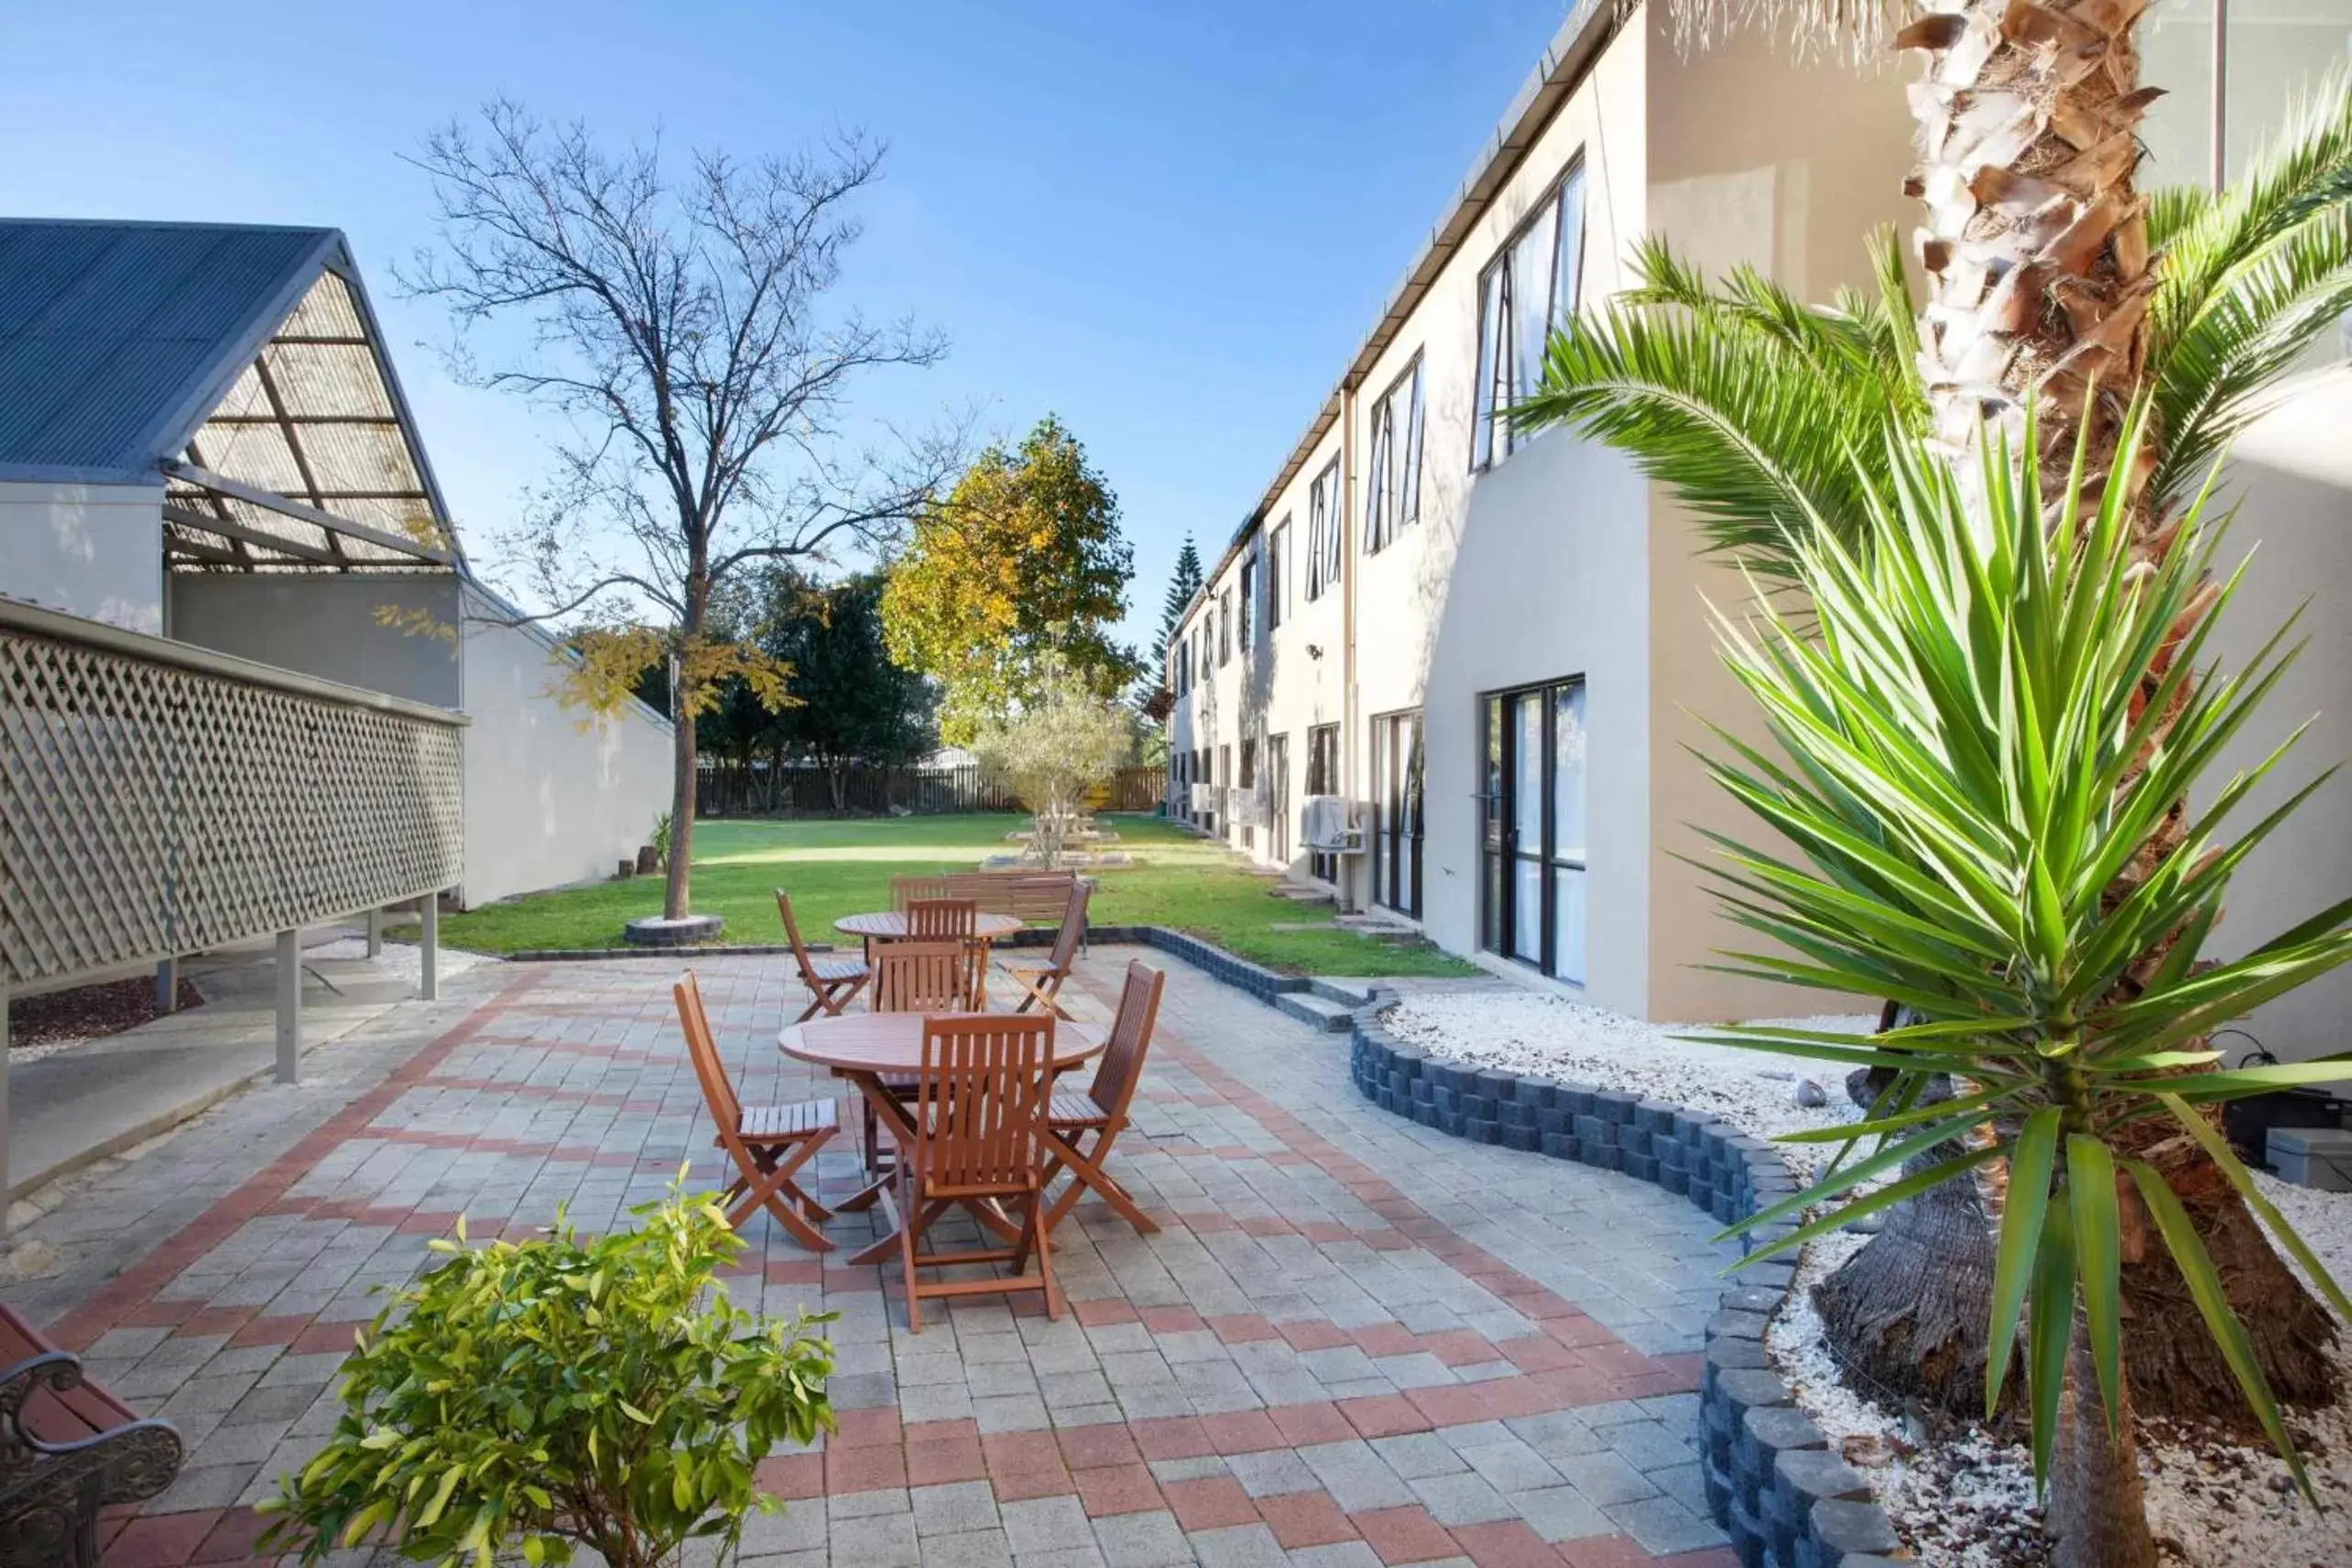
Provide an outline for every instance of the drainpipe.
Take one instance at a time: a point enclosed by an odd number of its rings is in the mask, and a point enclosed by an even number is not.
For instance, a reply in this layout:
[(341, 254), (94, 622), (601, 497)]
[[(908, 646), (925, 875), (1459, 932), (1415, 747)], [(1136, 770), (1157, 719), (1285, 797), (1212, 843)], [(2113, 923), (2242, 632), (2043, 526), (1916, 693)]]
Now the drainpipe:
[(2211, 168), (2209, 173), (2212, 191), (2217, 195), (2226, 184), (2226, 114), (2227, 0), (2214, 0), (2209, 115)]
[[(1339, 532), (1342, 542), (1342, 787), (1344, 798), (1353, 805), (1358, 799), (1359, 727), (1356, 626), (1357, 580), (1356, 543), (1353, 532), (1357, 513), (1354, 430), (1356, 397), (1353, 378), (1342, 382), (1340, 419), (1340, 463), (1341, 479)], [(1351, 912), (1360, 908), (1354, 882), (1367, 861), (1362, 854), (1340, 857), (1340, 908)]]

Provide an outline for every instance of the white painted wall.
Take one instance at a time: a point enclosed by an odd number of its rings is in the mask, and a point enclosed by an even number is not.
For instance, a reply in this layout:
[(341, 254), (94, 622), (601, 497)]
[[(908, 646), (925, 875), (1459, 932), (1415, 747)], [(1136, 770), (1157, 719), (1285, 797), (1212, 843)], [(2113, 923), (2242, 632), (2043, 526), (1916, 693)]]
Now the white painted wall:
[(466, 875), (462, 899), (469, 907), (525, 892), (612, 876), (618, 859), (650, 841), (656, 820), (670, 800), (671, 732), (667, 723), (634, 703), (606, 719), (566, 708), (549, 693), (558, 673), (553, 645), (533, 629), (503, 624), (504, 609), (469, 591), (461, 649), (464, 708), (473, 721), (465, 733)]
[(164, 632), (164, 583), (161, 510), (163, 485), (68, 484), (0, 481), (0, 595), (152, 636)]
[[(169, 574), (170, 636), (180, 640), (336, 681), (447, 708), (462, 708), (461, 652), (453, 637), (458, 620), (458, 583), (453, 573), (180, 572)], [(384, 608), (416, 614), (452, 634), (445, 637), (378, 623), (377, 613)]]

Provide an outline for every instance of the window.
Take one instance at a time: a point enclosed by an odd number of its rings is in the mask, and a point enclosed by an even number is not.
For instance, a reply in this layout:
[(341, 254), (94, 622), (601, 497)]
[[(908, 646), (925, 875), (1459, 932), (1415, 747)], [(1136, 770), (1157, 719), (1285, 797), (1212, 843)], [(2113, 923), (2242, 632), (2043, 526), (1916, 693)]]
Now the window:
[(1367, 554), (1378, 551), (1402, 529), (1419, 520), (1423, 414), (1421, 362), (1418, 354), (1407, 370), (1373, 406), (1369, 441), (1364, 549)]
[(1258, 637), (1255, 616), (1256, 583), (1259, 558), (1254, 553), (1245, 557), (1241, 566), (1238, 582), (1239, 638), (1245, 649), (1254, 645)]
[[(1310, 796), (1336, 794), (1339, 789), (1339, 726), (1335, 724), (1311, 727), (1308, 732), (1306, 793)], [(1309, 856), (1310, 876), (1326, 881), (1336, 881), (1338, 871), (1338, 855), (1318, 853)]]
[(1480, 311), (1472, 468), (1483, 468), (1506, 456), (1529, 439), (1510, 426), (1507, 409), (1533, 392), (1540, 382), (1544, 345), (1551, 328), (1572, 318), (1578, 298), (1584, 234), (1584, 173), (1581, 164), (1572, 169), (1488, 266), (1479, 283)]
[(1190, 661), (1187, 637), (1178, 637), (1171, 649), (1171, 688), (1180, 698), (1190, 691)]
[(1585, 981), (1587, 698), (1583, 680), (1569, 680), (1484, 697), (1486, 779), (1482, 803), (1481, 945), (1558, 978), (1582, 984)]
[(1213, 645), (1209, 628), (1214, 618), (1214, 603), (1204, 604), (1199, 638), (1200, 646), (1199, 675), (1202, 680), (1213, 680), (1214, 671)]
[[(1254, 738), (1246, 738), (1240, 743), (1238, 787), (1245, 794), (1254, 792), (1256, 785), (1256, 742)], [(1241, 847), (1246, 850), (1254, 849), (1254, 828), (1247, 815), (1244, 816), (1239, 835)]]
[(1376, 717), (1372, 723), (1372, 797), (1376, 813), (1372, 848), (1373, 895), (1376, 901), (1414, 920), (1421, 918), (1423, 828), (1421, 805), (1423, 774), (1421, 713), (1416, 711)]
[(1267, 769), (1269, 777), (1269, 855), (1278, 864), (1288, 866), (1291, 833), (1287, 734), (1269, 736), (1267, 743)]
[(1219, 610), (1218, 662), (1221, 666), (1230, 662), (1233, 651), (1234, 633), (1234, 590), (1229, 587), (1221, 592), (1219, 598)]
[(1335, 456), (1311, 485), (1309, 554), (1305, 596), (1312, 602), (1337, 584), (1341, 573), (1343, 519), (1340, 511), (1340, 465)]
[(1269, 532), (1266, 556), (1267, 572), (1266, 594), (1268, 629), (1271, 631), (1281, 624), (1286, 607), (1286, 596), (1290, 576), (1290, 531), (1289, 520), (1285, 518)]

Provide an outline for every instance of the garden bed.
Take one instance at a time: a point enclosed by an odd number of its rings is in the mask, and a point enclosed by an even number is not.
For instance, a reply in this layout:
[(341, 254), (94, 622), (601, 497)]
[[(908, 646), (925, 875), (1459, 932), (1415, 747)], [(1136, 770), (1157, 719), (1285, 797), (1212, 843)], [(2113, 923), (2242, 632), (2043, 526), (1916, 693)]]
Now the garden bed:
[[(1383, 1030), (1432, 1060), (1527, 1080), (1574, 1080), (1689, 1106), (1759, 1138), (1857, 1117), (1839, 1082), (1808, 1061), (1678, 1039), (1676, 1030), (1536, 993), (1491, 992), (1414, 995), (1382, 1015)], [(1852, 1389), (1824, 1344), (1810, 1290), (1867, 1239), (1843, 1234), (1811, 1246), (1764, 1339), (1769, 1360), (1829, 1445), (1859, 1470), (1920, 1563), (1955, 1568), (2037, 1568), (2047, 1561), (2026, 1450), (1977, 1434), (1927, 1445), (1913, 1421)], [(2293, 1492), (2284, 1464), (2268, 1450), (2160, 1421), (2142, 1424), (2142, 1466), (2151, 1521), (2167, 1563), (2178, 1568), (2340, 1568), (2352, 1563), (2352, 1406), (2289, 1414), (2315, 1487), (2331, 1507), (2319, 1512)], [(2262, 1188), (2340, 1281), (2352, 1276), (2352, 1195), (2293, 1187), (2258, 1173)], [(1774, 1145), (1775, 1151), (1801, 1181), (1838, 1145)], [(1802, 1019), (1803, 1028), (1866, 1029), (1867, 1017)], [(1810, 1081), (1824, 1091), (1824, 1105), (1801, 1104), (1800, 1086)]]

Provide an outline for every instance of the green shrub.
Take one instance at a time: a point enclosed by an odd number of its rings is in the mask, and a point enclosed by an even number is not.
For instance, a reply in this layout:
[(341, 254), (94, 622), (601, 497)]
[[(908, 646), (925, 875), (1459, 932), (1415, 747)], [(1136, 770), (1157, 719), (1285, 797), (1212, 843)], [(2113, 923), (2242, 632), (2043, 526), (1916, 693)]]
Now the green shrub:
[(803, 1446), (834, 1423), (823, 1386), (833, 1368), (831, 1344), (808, 1333), (831, 1313), (766, 1323), (732, 1304), (713, 1272), (744, 1248), (715, 1199), (672, 1191), (667, 1201), (639, 1207), (640, 1228), (583, 1241), (561, 1214), (550, 1235), (467, 1248), (462, 1221), (456, 1240), (431, 1244), (449, 1257), (380, 1313), (343, 1367), (345, 1411), (323, 1451), (264, 1507), (281, 1513), (262, 1543), (311, 1560), (370, 1536), (397, 1541), (403, 1556), (433, 1563), (469, 1558), (481, 1568), (517, 1549), (530, 1565), (564, 1563), (584, 1544), (614, 1568), (660, 1568), (692, 1537), (717, 1537), (723, 1559), (733, 1552), (746, 1512), (779, 1506), (753, 1490), (754, 1467), (781, 1439)]

